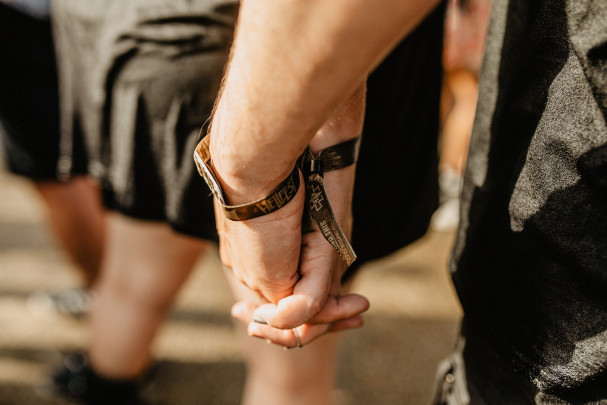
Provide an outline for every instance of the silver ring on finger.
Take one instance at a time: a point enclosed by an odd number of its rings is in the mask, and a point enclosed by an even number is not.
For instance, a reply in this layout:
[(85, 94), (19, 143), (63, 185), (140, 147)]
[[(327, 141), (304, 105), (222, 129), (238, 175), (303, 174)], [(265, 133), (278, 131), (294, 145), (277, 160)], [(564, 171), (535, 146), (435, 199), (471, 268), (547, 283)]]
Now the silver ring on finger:
[(303, 347), (299, 333), (297, 330), (297, 328), (292, 328), (294, 329), (291, 329), (295, 338), (296, 343), (295, 346), (291, 347), (285, 347), (285, 350), (293, 349), (297, 348), (301, 348)]

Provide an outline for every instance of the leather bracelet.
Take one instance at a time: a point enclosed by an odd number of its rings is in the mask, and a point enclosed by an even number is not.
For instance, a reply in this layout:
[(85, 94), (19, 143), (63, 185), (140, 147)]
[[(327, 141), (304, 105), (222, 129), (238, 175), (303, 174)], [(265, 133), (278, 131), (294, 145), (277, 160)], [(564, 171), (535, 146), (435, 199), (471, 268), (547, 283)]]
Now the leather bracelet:
[(210, 137), (207, 135), (199, 142), (194, 153), (194, 158), (199, 172), (218, 201), (227, 219), (238, 221), (242, 221), (266, 215), (279, 209), (285, 205), (294, 198), (299, 188), (300, 182), (298, 166), (295, 166), (290, 175), (275, 188), (268, 196), (247, 204), (235, 205), (228, 205), (219, 182), (216, 177), (210, 165), (211, 159), (209, 147)]

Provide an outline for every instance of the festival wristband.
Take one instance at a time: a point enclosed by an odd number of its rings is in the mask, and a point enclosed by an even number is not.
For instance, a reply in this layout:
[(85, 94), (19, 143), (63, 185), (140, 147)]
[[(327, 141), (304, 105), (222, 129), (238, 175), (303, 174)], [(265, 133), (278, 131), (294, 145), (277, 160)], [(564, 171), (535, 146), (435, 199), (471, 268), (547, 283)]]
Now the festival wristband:
[(266, 215), (279, 209), (293, 199), (297, 192), (300, 184), (299, 171), (296, 165), (287, 178), (282, 182), (266, 197), (246, 204), (236, 205), (229, 205), (227, 204), (220, 184), (212, 170), (210, 165), (211, 159), (209, 147), (210, 137), (206, 135), (199, 143), (194, 153), (194, 158), (199, 172), (218, 201), (226, 217), (231, 220), (242, 221)]
[(327, 148), (316, 154), (307, 149), (299, 160), (299, 165), (303, 173), (306, 186), (306, 211), (304, 215), (302, 227), (305, 231), (310, 231), (312, 227), (312, 220), (316, 223), (323, 236), (338, 253), (344, 262), (349, 266), (356, 260), (356, 254), (336, 219), (325, 192), (323, 182), (323, 176), (325, 172), (342, 169), (357, 162), (360, 146), (361, 136)]

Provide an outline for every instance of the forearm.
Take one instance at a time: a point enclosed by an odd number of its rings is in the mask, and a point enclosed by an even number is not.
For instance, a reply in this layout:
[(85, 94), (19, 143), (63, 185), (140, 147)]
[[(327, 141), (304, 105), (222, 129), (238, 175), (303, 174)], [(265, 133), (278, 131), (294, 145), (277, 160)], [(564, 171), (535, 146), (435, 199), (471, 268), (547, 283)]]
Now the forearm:
[(212, 125), (211, 150), (216, 170), (231, 204), (243, 203), (264, 196), (289, 174), (295, 160), (334, 111), (364, 80), (368, 72), (400, 38), (414, 27), (417, 23), (434, 5), (436, 1), (369, 0), (243, 0), (232, 57)]

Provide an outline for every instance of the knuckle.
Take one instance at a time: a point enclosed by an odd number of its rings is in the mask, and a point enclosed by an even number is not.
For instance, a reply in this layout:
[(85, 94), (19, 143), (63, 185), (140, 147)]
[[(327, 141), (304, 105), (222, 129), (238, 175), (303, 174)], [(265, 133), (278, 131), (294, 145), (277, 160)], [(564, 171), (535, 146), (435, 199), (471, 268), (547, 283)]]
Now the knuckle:
[(325, 301), (317, 297), (314, 297), (309, 301), (308, 306), (309, 312), (314, 315), (318, 314), (324, 308), (325, 302)]

